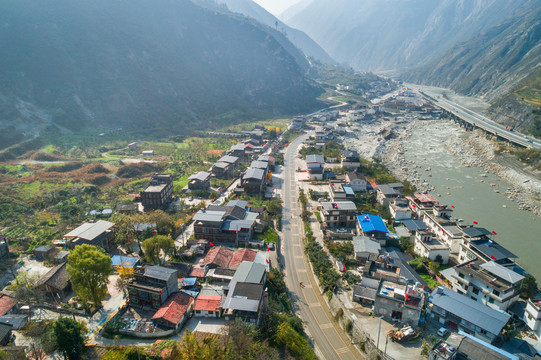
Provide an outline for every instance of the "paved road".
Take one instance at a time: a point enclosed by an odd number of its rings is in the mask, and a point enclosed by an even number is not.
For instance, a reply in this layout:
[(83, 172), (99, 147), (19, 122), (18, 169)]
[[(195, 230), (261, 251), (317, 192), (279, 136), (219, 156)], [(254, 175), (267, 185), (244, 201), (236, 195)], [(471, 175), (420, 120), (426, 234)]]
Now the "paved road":
[(441, 97), (437, 94), (424, 87), (410, 84), (406, 86), (419, 91), (421, 91), (430, 96), (434, 99), (435, 104), (463, 119), (481, 128), (494, 134), (508, 139), (523, 146), (541, 149), (541, 140), (539, 140), (515, 131), (511, 131), (507, 129), (502, 125), (491, 120), (475, 112), (449, 100)]
[[(285, 165), (284, 182), (282, 191), (284, 203), (283, 214), (283, 232), (282, 251), (285, 264), (286, 283), (294, 303), (294, 310), (304, 321), (307, 332), (313, 339), (317, 355), (322, 359), (330, 360), (335, 359), (358, 359), (362, 358), (359, 353), (351, 344), (349, 340), (332, 318), (316, 284), (310, 269), (304, 259), (302, 242), (303, 230), (298, 201), (298, 190), (295, 175), (295, 158), (300, 145), (309, 135), (303, 135), (292, 142), (285, 152)], [(304, 288), (299, 287), (301, 281), (305, 284)]]

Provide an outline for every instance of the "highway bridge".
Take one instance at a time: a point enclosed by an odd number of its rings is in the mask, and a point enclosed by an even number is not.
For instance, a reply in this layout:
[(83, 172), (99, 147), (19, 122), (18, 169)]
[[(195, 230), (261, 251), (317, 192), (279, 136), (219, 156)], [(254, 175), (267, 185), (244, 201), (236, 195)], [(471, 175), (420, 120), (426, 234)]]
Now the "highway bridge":
[(483, 116), (448, 99), (443, 98), (436, 94), (432, 93), (427, 89), (423, 87), (410, 84), (405, 85), (419, 92), (435, 105), (441, 108), (454, 116), (456, 121), (462, 125), (468, 127), (481, 129), (500, 138), (508, 141), (516, 145), (529, 148), (541, 149), (541, 140), (523, 134), (512, 130)]

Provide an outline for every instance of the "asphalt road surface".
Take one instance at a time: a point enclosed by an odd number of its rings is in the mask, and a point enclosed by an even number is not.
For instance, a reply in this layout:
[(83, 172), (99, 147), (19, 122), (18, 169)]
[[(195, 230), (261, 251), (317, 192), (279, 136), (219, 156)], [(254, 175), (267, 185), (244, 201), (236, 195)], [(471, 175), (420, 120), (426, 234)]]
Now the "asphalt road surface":
[[(300, 216), (300, 207), (298, 201), (298, 189), (295, 176), (295, 158), (300, 145), (309, 135), (303, 135), (292, 142), (286, 150), (283, 195), (284, 204), (283, 211), (283, 233), (282, 248), (284, 268), (286, 276), (286, 283), (294, 303), (293, 308), (295, 312), (305, 323), (306, 331), (313, 340), (319, 358), (328, 360), (335, 359), (362, 359), (361, 355), (351, 344), (344, 332), (332, 318), (316, 284), (310, 269), (305, 261), (302, 242), (303, 234), (303, 225)], [(304, 288), (300, 288), (300, 281), (304, 284)]]

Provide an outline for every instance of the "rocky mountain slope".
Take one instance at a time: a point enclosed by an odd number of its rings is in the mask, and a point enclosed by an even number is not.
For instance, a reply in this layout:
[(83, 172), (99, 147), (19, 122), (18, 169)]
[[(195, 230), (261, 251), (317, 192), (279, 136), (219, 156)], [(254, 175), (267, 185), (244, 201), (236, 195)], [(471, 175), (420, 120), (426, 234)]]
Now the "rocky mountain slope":
[(275, 114), (304, 112), (319, 106), (314, 98), (322, 91), (306, 75), (297, 60), (266, 27), (242, 17), (204, 9), (187, 0), (165, 0), (158, 5), (150, 0), (51, 0), (46, 2), (35, 0), (20, 0), (15, 2), (0, 2), (0, 42), (4, 51), (0, 59), (0, 141), (3, 147), (16, 142), (31, 139), (47, 128), (52, 132), (65, 131), (97, 133), (118, 127), (143, 133), (161, 130), (168, 133), (184, 133), (187, 128), (210, 127), (231, 119), (242, 120)]
[(335, 59), (340, 62), (346, 62), (356, 69), (362, 71), (384, 71), (410, 68), (425, 64), (439, 57), (444, 52), (460, 42), (466, 41), (521, 11), (529, 4), (538, 4), (537, 0), (403, 0), (337, 0), (332, 2), (324, 0), (312, 0), (309, 4), (303, 3), (298, 14), (292, 14), (293, 9), (286, 11), (287, 24), (304, 31), (317, 42)]
[(218, 0), (218, 2), (226, 5), (229, 10), (242, 14), (249, 17), (252, 17), (259, 22), (283, 33), (288, 39), (308, 56), (312, 57), (321, 62), (331, 64), (335, 64), (336, 63), (318, 44), (302, 31), (290, 27), (278, 19), (252, 0)]

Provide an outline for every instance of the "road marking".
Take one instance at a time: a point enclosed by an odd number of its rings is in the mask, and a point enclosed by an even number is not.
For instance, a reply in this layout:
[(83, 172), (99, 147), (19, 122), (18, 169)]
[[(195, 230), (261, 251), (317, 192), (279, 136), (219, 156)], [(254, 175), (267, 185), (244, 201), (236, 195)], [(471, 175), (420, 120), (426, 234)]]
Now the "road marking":
[[(347, 347), (342, 347), (344, 348), (336, 349), (335, 350), (337, 354), (344, 354), (350, 351), (349, 350)], [(332, 327), (332, 324), (331, 325)]]
[[(317, 306), (321, 307), (321, 304), (318, 302), (314, 303), (310, 303), (306, 304), (311, 308), (316, 307), (319, 307)], [(317, 323), (317, 318), (316, 321)], [(332, 323), (331, 324), (332, 326)]]
[(334, 325), (331, 323), (327, 323), (329, 324), (322, 324), (320, 325), (320, 329), (327, 329), (334, 328)]

